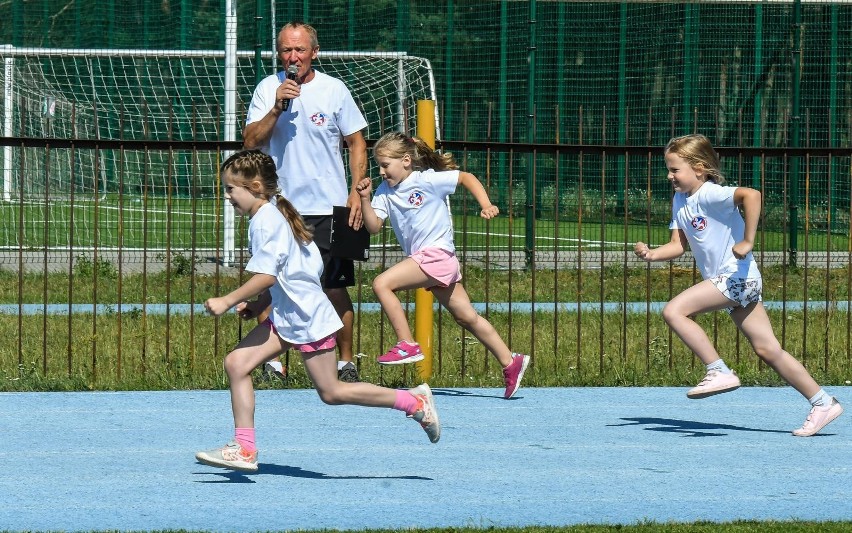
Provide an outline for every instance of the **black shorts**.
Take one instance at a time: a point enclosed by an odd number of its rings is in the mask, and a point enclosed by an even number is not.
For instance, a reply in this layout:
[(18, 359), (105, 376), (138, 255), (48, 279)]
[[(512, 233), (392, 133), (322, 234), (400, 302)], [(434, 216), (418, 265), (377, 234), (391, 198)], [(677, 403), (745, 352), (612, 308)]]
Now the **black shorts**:
[(323, 272), (320, 279), (324, 289), (343, 288), (355, 285), (354, 261), (331, 256), (330, 249), (331, 239), (332, 215), (309, 215), (303, 217), (306, 224), (313, 229), (313, 239), (320, 251), (324, 266)]

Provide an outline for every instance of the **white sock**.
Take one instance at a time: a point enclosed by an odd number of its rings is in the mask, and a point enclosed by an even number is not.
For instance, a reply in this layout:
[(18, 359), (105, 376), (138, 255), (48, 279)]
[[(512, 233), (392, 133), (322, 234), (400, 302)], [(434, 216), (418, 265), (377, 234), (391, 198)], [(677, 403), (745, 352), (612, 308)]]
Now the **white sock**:
[(832, 398), (825, 390), (821, 388), (818, 393), (811, 398), (809, 398), (809, 401), (813, 407), (825, 407), (831, 404)]
[(708, 371), (715, 370), (724, 373), (729, 374), (732, 372), (730, 368), (724, 362), (721, 358), (705, 366)]
[(347, 364), (347, 361), (339, 360), (337, 363), (337, 369), (340, 370)]

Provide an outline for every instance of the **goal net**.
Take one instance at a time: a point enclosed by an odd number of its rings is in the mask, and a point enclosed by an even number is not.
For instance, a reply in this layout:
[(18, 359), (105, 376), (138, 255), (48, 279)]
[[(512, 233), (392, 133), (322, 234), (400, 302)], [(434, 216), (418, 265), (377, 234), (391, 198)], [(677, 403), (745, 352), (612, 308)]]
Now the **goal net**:
[[(4, 58), (2, 108), (4, 136), (94, 140), (199, 141), (228, 141), (228, 122), (241, 129), (256, 80), (255, 52), (238, 51), (228, 60), (223, 50), (138, 50), (13, 48), (1, 47)], [(219, 225), (223, 208), (216, 178), (222, 154), (214, 149), (182, 148), (123, 149), (118, 143), (108, 142), (92, 148), (41, 148), (3, 147), (1, 216), (6, 220), (23, 219), (23, 226), (4, 223), (0, 235), (0, 247), (32, 246), (166, 249), (220, 249), (227, 238)], [(364, 136), (373, 140), (388, 130), (413, 130), (417, 99), (436, 99), (430, 61), (402, 53), (320, 52), (315, 68), (345, 81), (369, 123)], [(235, 65), (235, 104), (226, 105), (226, 66)], [(272, 52), (262, 54), (263, 65), (272, 65)]]

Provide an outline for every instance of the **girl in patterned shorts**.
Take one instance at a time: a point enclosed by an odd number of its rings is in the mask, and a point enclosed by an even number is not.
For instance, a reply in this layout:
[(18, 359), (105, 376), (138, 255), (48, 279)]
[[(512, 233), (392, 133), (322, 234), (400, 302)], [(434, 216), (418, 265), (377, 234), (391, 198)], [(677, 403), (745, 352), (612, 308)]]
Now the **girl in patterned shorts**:
[(706, 136), (695, 134), (671, 139), (664, 150), (669, 179), (674, 189), (670, 242), (653, 249), (643, 242), (637, 242), (633, 251), (644, 261), (666, 261), (682, 256), (688, 245), (704, 280), (673, 297), (663, 310), (663, 319), (706, 366), (706, 374), (699, 384), (686, 393), (689, 398), (698, 399), (734, 390), (740, 386), (740, 380), (720, 357), (706, 333), (691, 317), (697, 314), (727, 309), (735, 324), (750, 342), (757, 355), (809, 401), (812, 407), (802, 427), (792, 431), (795, 436), (812, 436), (843, 413), (840, 403), (819, 386), (803, 365), (783, 348), (775, 336), (762, 301), (762, 278), (752, 253), (761, 207), (761, 193), (748, 187), (725, 187), (718, 156)]

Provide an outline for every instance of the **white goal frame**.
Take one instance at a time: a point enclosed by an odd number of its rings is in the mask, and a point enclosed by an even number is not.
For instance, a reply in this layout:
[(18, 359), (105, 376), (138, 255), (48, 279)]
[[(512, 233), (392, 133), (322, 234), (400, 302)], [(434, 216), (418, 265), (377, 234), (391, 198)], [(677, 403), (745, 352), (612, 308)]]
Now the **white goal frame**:
[[(226, 48), (222, 50), (85, 49), (59, 48), (18, 48), (8, 45), (0, 46), (4, 59), (3, 94), (3, 133), (5, 137), (23, 136), (38, 137), (43, 136), (32, 132), (16, 131), (16, 105), (19, 89), (15, 66), (19, 58), (35, 58), (48, 61), (52, 58), (80, 58), (81, 62), (100, 58), (125, 58), (142, 61), (147, 58), (162, 61), (202, 58), (220, 63), (223, 67), (220, 74), (224, 94), (213, 96), (223, 104), (223, 141), (237, 141), (237, 123), (243, 119), (238, 108), (238, 92), (249, 94), (253, 87), (238, 87), (237, 64), (244, 69), (257, 56), (255, 51), (236, 49), (236, 40), (226, 38)], [(357, 75), (356, 59), (367, 63), (372, 57), (386, 64), (391, 62), (396, 64), (396, 71), (383, 79), (382, 84), (394, 79), (396, 99), (394, 116), (386, 117), (386, 128), (404, 131), (414, 124), (412, 98), (437, 100), (435, 81), (431, 64), (427, 59), (411, 56), (404, 52), (324, 51), (320, 50), (316, 67), (335, 76), (335, 72), (323, 68), (323, 61), (353, 62), (351, 67), (338, 67), (353, 69), (350, 74)], [(224, 201), (223, 248), (223, 262), (230, 264), (235, 260), (235, 225), (233, 208)], [(9, 202), (13, 199), (14, 154), (18, 147), (4, 146), (2, 160), (2, 199)], [(416, 63), (426, 73), (419, 76), (419, 86), (410, 90), (406, 67)], [(264, 64), (273, 69), (275, 56), (272, 51), (260, 53)], [(88, 90), (88, 82), (95, 99), (94, 80), (80, 79), (78, 87), (81, 92)], [(380, 136), (379, 128), (371, 123), (364, 136)], [(48, 87), (43, 95), (29, 94), (30, 98), (52, 98)], [(357, 89), (350, 86), (354, 97), (359, 100)], [(110, 105), (96, 102), (97, 106), (103, 109)], [(236, 24), (227, 16), (226, 25)], [(435, 122), (438, 126), (438, 111), (436, 105)], [(365, 109), (371, 102), (362, 100)], [(81, 102), (85, 105), (92, 102)]]

